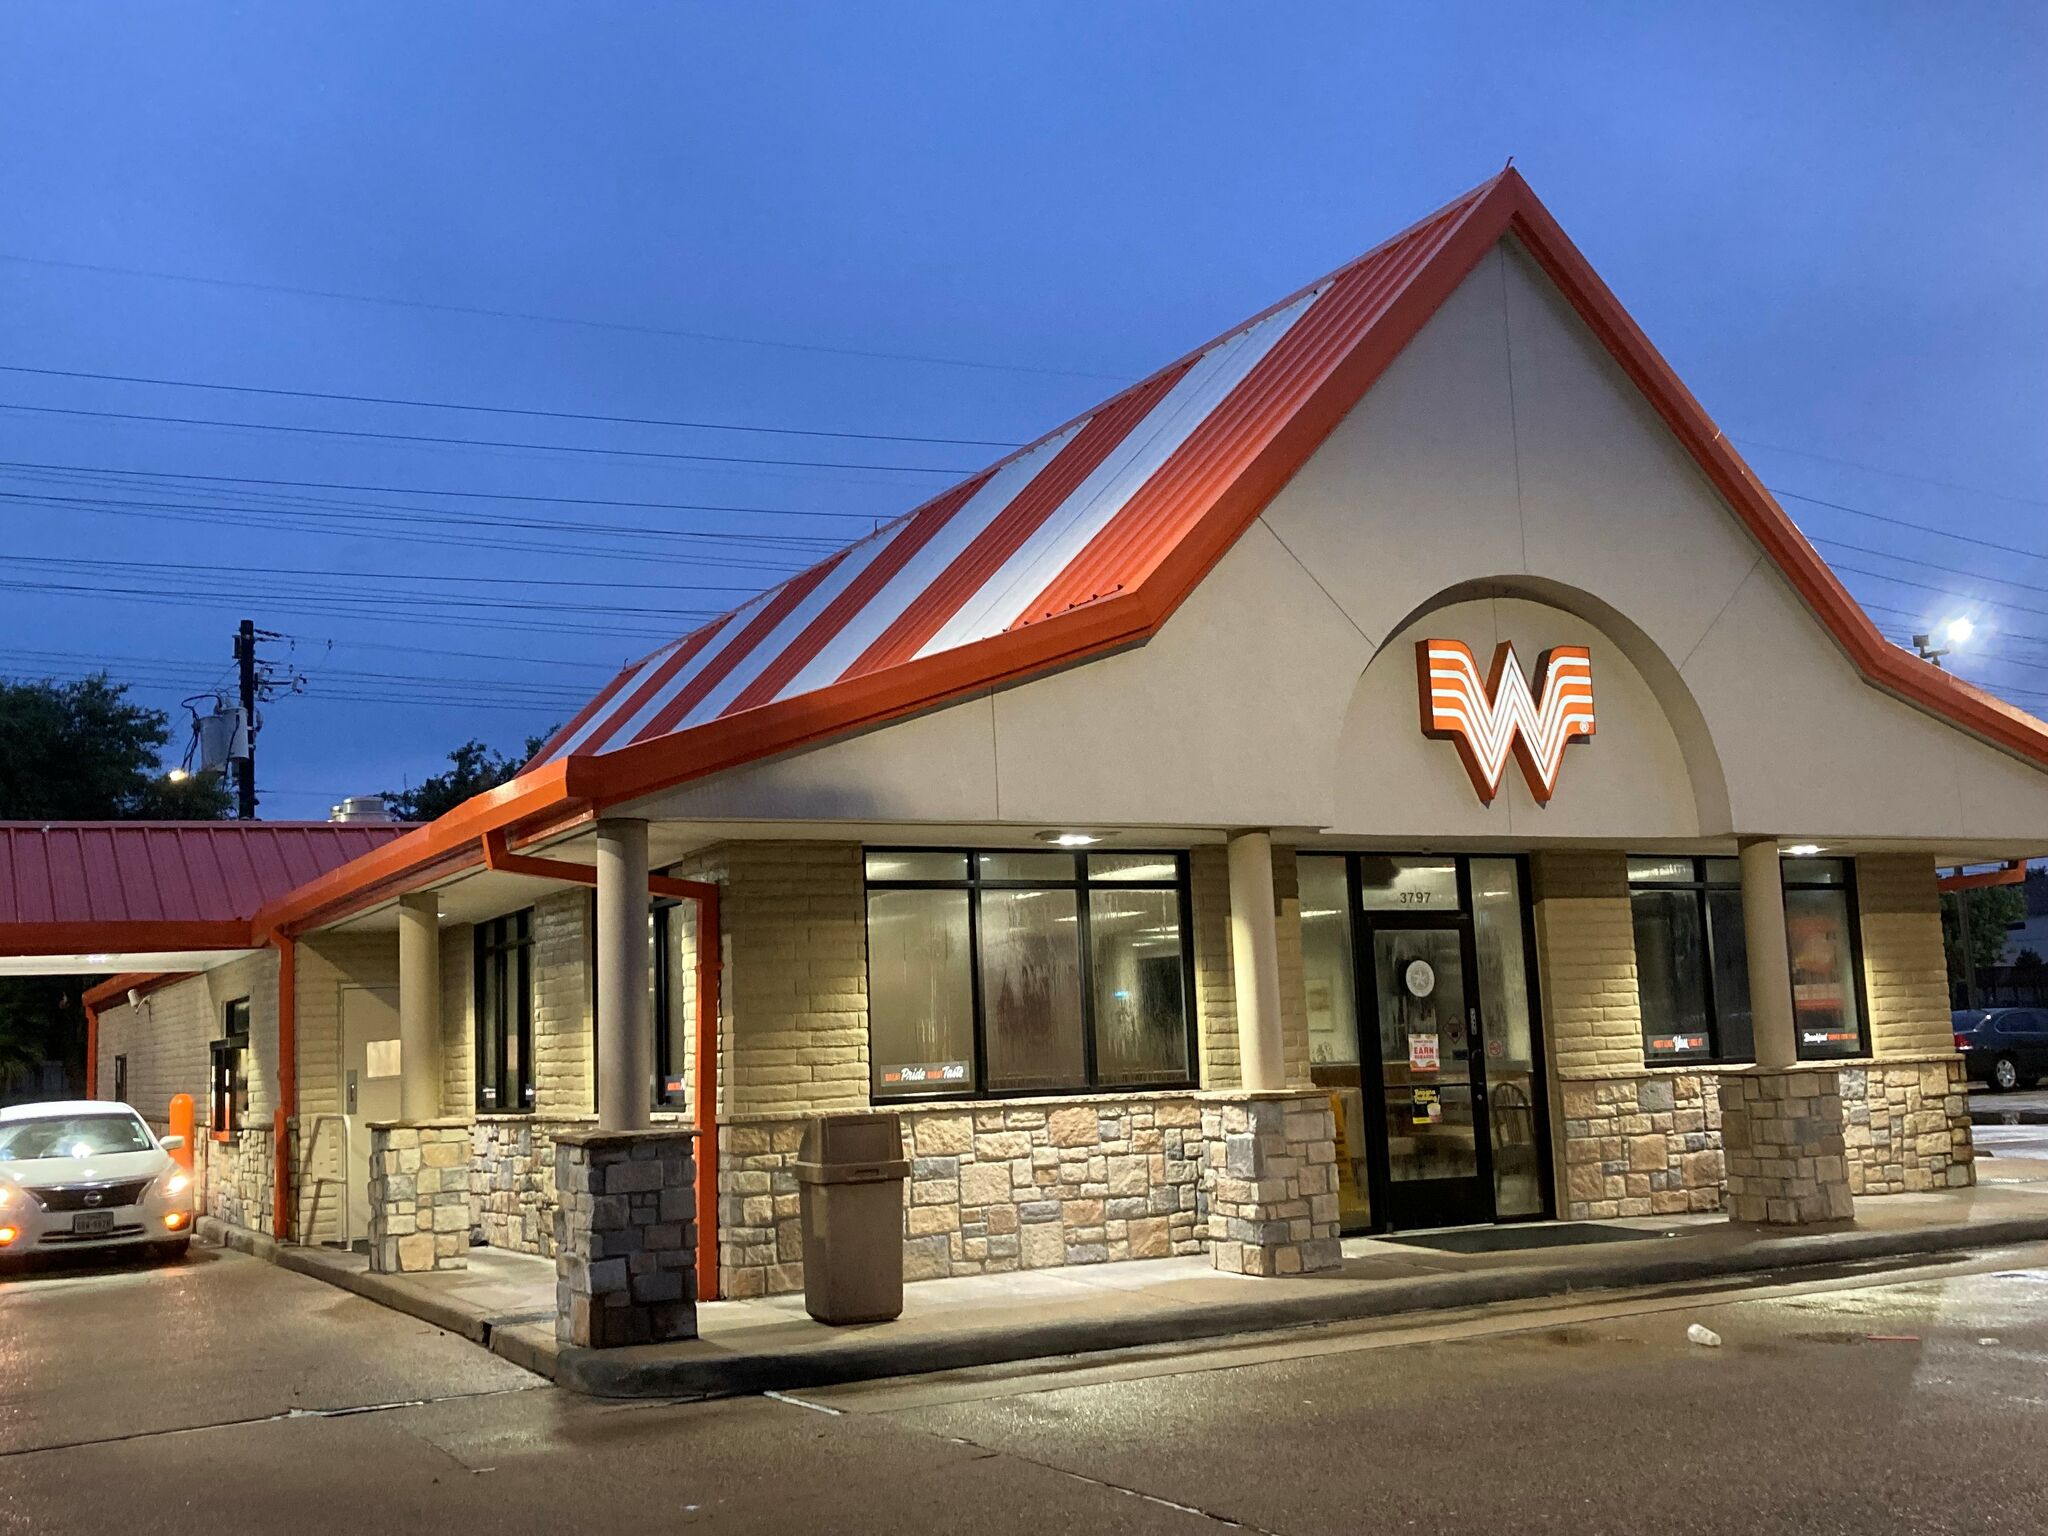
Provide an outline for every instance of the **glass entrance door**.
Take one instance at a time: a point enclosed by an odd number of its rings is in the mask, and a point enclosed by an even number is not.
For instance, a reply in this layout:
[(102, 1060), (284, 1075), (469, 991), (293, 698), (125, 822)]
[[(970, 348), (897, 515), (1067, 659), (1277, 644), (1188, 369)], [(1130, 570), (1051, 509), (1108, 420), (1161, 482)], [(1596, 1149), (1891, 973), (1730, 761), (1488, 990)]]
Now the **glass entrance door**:
[(1484, 1222), (1493, 1219), (1485, 1107), (1484, 1062), (1479, 1013), (1470, 984), (1470, 948), (1465, 926), (1408, 926), (1376, 925), (1372, 939), (1386, 1155), (1386, 1224), (1395, 1228)]

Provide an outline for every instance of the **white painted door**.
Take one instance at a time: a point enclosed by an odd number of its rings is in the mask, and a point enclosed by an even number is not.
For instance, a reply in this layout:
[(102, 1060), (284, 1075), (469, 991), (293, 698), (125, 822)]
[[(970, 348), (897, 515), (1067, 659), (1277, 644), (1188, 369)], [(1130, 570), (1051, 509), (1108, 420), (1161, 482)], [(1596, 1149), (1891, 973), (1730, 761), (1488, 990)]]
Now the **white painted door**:
[(396, 990), (345, 985), (341, 990), (341, 1038), (342, 1108), (349, 1120), (347, 1188), (351, 1234), (359, 1240), (368, 1232), (368, 1203), (369, 1123), (398, 1120), (401, 1112), (400, 1085), (401, 1064)]

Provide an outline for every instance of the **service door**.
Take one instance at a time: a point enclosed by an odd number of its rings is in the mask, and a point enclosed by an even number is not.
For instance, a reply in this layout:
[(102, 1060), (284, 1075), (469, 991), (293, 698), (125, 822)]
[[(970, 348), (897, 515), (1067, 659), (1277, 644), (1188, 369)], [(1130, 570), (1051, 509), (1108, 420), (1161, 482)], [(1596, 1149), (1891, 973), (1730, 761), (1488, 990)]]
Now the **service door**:
[(399, 1027), (396, 990), (345, 985), (341, 990), (342, 1108), (349, 1121), (347, 1188), (351, 1233), (358, 1242), (368, 1235), (369, 1123), (398, 1120), (401, 1116)]

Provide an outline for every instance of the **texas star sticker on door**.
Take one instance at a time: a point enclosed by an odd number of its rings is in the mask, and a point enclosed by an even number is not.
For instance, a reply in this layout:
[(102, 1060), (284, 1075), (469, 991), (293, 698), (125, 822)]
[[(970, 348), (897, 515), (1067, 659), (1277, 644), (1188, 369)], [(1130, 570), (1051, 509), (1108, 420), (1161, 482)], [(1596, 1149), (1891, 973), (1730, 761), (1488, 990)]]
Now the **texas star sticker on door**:
[(1423, 734), (1454, 743), (1481, 801), (1491, 804), (1497, 794), (1510, 752), (1517, 759), (1535, 801), (1545, 805), (1553, 794), (1566, 744), (1594, 736), (1596, 727), (1589, 650), (1579, 646), (1555, 647), (1539, 656), (1533, 694), (1509, 641), (1497, 646), (1488, 677), (1482, 684), (1476, 659), (1468, 646), (1456, 640), (1430, 639), (1416, 643)]

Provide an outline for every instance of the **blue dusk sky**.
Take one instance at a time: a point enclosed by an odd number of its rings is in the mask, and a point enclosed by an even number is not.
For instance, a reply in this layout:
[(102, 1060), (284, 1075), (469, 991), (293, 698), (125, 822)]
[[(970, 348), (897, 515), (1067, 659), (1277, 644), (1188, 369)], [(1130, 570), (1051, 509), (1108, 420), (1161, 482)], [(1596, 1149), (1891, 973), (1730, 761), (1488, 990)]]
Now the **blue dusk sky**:
[[(415, 782), (471, 735), (508, 750), (566, 718), (621, 663), (1072, 414), (1494, 173), (1508, 156), (1890, 635), (1968, 610), (1984, 631), (1957, 668), (2036, 711), (2048, 706), (2048, 8), (2037, 4), (1298, 4), (548, 5), (16, 3), (0, 30), (0, 674), (76, 676), (103, 665), (157, 708), (228, 682), (230, 629), (244, 615), (281, 636), (264, 653), (304, 688), (266, 710), (263, 814), (318, 817), (337, 797)], [(306, 398), (274, 390), (884, 437), (807, 436)]]

